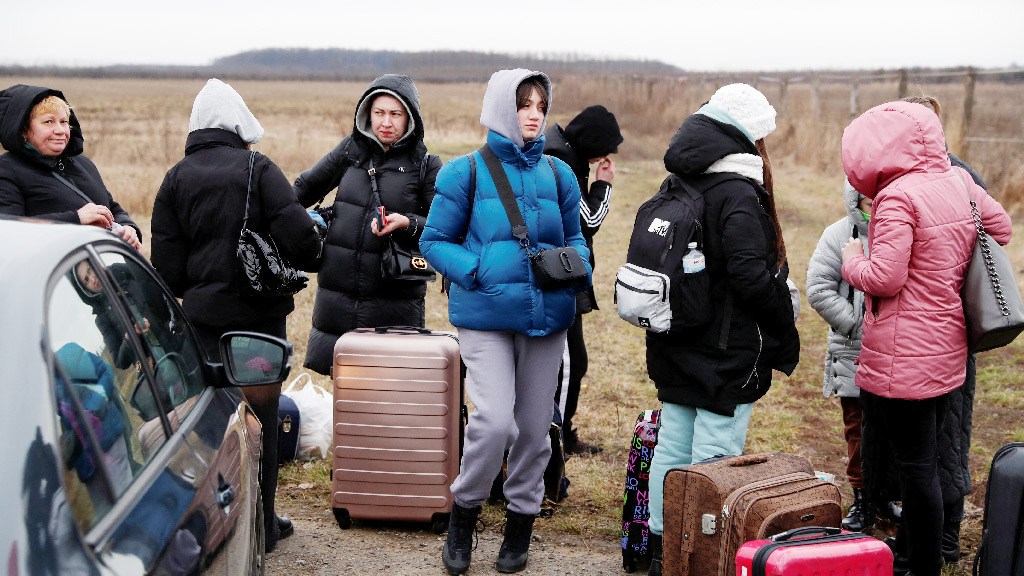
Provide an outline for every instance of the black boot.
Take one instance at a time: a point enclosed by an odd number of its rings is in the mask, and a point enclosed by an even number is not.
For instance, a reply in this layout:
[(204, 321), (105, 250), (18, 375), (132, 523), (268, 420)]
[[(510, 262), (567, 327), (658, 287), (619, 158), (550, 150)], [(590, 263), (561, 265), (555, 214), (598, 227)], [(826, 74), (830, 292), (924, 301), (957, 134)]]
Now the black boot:
[(960, 531), (960, 522), (952, 520), (944, 521), (941, 542), (941, 555), (945, 563), (957, 563), (960, 558), (960, 545), (959, 541)]
[(860, 532), (870, 528), (874, 525), (875, 513), (874, 506), (865, 495), (864, 488), (853, 488), (854, 502), (850, 507), (847, 515), (842, 521), (842, 528), (852, 532)]
[(453, 503), (450, 518), (447, 537), (442, 556), (443, 563), (450, 575), (459, 575), (465, 573), (469, 568), (473, 547), (473, 537), (481, 507), (465, 508)]
[(497, 572), (508, 573), (520, 572), (526, 568), (533, 524), (536, 516), (520, 514), (507, 509), (503, 540), (496, 563)]
[(648, 538), (648, 548), (651, 554), (651, 558), (648, 576), (662, 576), (663, 560), (662, 544), (664, 536), (650, 532)]
[(877, 507), (876, 513), (878, 518), (890, 521), (895, 524), (899, 524), (902, 519), (902, 508), (894, 501), (888, 501)]

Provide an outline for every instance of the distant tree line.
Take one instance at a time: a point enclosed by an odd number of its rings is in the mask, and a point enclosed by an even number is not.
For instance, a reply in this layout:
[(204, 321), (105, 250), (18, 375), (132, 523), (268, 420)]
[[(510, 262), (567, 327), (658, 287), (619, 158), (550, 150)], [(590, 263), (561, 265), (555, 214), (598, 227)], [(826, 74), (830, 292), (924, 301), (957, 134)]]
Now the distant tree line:
[[(571, 53), (538, 53), (506, 54), (460, 51), (405, 52), (376, 50), (273, 48), (245, 52), (217, 59), (207, 66), (120, 65), (72, 68), (55, 66), (0, 66), (0, 74), (12, 76), (43, 75), (47, 76), (161, 78), (187, 78), (202, 79), (212, 77), (248, 79), (309, 80), (346, 80), (365, 81), (385, 73), (403, 73), (423, 82), (485, 82), (495, 70), (507, 68), (528, 68), (543, 71), (555, 79), (571, 76), (625, 76), (637, 78), (679, 77), (688, 73), (682, 69), (656, 60), (618, 59), (599, 59)], [(830, 75), (871, 77), (892, 75), (892, 71), (826, 71), (820, 70), (813, 73), (828, 82)], [(810, 72), (791, 70), (755, 74), (793, 83), (807, 80)], [(1024, 81), (1024, 71), (1011, 68), (1004, 73), (988, 75), (987, 81), (1015, 83)], [(735, 72), (725, 74), (697, 73), (708, 77), (743, 78), (752, 73)], [(912, 68), (907, 70), (912, 74), (929, 73), (934, 69)], [(959, 81), (952, 76), (937, 83)]]

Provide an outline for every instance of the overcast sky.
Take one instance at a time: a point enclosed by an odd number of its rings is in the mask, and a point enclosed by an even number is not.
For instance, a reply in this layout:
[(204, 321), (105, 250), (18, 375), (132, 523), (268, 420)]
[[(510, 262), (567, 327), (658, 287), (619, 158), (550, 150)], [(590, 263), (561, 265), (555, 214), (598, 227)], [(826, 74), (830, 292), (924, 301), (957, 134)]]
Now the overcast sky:
[(4, 3), (0, 25), (0, 64), (72, 66), (118, 64), (208, 64), (215, 58), (253, 49), (288, 47), (370, 49), (409, 51), (448, 49), (523, 54), (566, 54), (658, 60), (689, 70), (873, 69), (912, 66), (953, 66), (1006, 67), (1024, 64), (1024, 0), (817, 0), (710, 0), (692, 1), (600, 0), (496, 3), (492, 0), (250, 0), (246, 2), (171, 0), (144, 2), (137, 0), (49, 0), (45, 3), (18, 0)]

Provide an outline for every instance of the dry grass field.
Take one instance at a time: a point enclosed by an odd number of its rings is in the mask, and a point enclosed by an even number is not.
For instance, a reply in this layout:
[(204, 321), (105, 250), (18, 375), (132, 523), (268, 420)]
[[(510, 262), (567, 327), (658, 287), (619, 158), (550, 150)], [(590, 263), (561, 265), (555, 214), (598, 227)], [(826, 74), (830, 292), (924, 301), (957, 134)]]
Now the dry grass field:
[[(668, 141), (684, 117), (710, 97), (716, 87), (709, 82), (637, 81), (614, 79), (565, 79), (555, 86), (551, 119), (563, 124), (585, 105), (601, 102), (617, 114), (626, 139), (618, 157), (612, 211), (595, 240), (599, 259), (594, 281), (602, 309), (584, 317), (591, 359), (577, 421), (585, 439), (604, 445), (605, 453), (593, 458), (572, 458), (567, 464), (571, 497), (537, 528), (617, 539), (621, 512), (623, 472), (633, 423), (640, 410), (658, 406), (654, 390), (645, 373), (643, 332), (617, 319), (611, 294), (615, 269), (622, 264), (636, 207), (656, 190), (665, 172), (660, 160)], [(0, 87), (23, 82), (61, 88), (75, 108), (86, 136), (86, 154), (95, 161), (112, 193), (144, 229), (147, 254), (149, 218), (155, 194), (165, 171), (182, 157), (192, 99), (205, 82), (198, 80), (125, 80), (0, 78)], [(807, 262), (824, 227), (844, 215), (839, 140), (849, 117), (849, 95), (844, 86), (822, 85), (821, 115), (812, 114), (808, 86), (791, 85), (783, 103), (777, 85), (761, 86), (780, 113), (778, 130), (766, 140), (776, 168), (776, 192), (794, 280), (803, 289)], [(781, 450), (806, 455), (817, 469), (834, 473), (848, 501), (851, 496), (845, 478), (845, 448), (838, 402), (821, 397), (821, 367), (827, 326), (805, 302), (798, 323), (802, 340), (801, 364), (791, 378), (778, 376), (770, 393), (754, 407), (747, 451)], [(256, 147), (275, 161), (291, 179), (310, 166), (350, 131), (355, 102), (365, 86), (361, 83), (232, 81), (266, 129), (266, 137)], [(994, 451), (1007, 441), (1024, 441), (1024, 387), (1018, 379), (1024, 351), (1024, 343), (982, 355), (980, 359), (972, 457), (975, 492), (970, 496), (964, 538), (970, 549), (978, 544), (987, 467)], [(446, 160), (480, 146), (486, 133), (477, 123), (483, 84), (419, 85), (429, 148)], [(1019, 145), (972, 145), (970, 162), (989, 182), (993, 196), (1015, 208), (1024, 196), (1024, 160)], [(1020, 86), (980, 84), (972, 134), (1014, 139), (1024, 133), (1019, 107), (1024, 100)], [(287, 466), (282, 472), (282, 498), (322, 504), (326, 512), (330, 463)], [(296, 367), (302, 364), (315, 289), (311, 287), (299, 294), (288, 328), (296, 353)], [(951, 142), (957, 129), (962, 85), (913, 86), (912, 93), (935, 93), (945, 105), (943, 115)], [(446, 303), (434, 284), (428, 298), (427, 326), (448, 330)], [(896, 86), (868, 85), (860, 89), (861, 110), (896, 97)], [(1024, 263), (1024, 244), (1018, 240), (1009, 247), (1015, 262)], [(485, 517), (497, 521), (499, 510), (489, 506)], [(968, 574), (968, 561), (960, 569), (947, 574)], [(318, 376), (315, 380), (329, 388), (329, 379)]]

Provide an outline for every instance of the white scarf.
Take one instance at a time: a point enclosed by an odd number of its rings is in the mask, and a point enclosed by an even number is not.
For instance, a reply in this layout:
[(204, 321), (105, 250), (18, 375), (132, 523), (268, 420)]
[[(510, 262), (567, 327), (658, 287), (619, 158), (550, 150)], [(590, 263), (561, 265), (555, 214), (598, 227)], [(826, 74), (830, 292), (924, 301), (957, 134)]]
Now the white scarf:
[(705, 171), (706, 174), (732, 172), (753, 180), (763, 185), (763, 159), (759, 156), (746, 153), (729, 154), (715, 162)]

